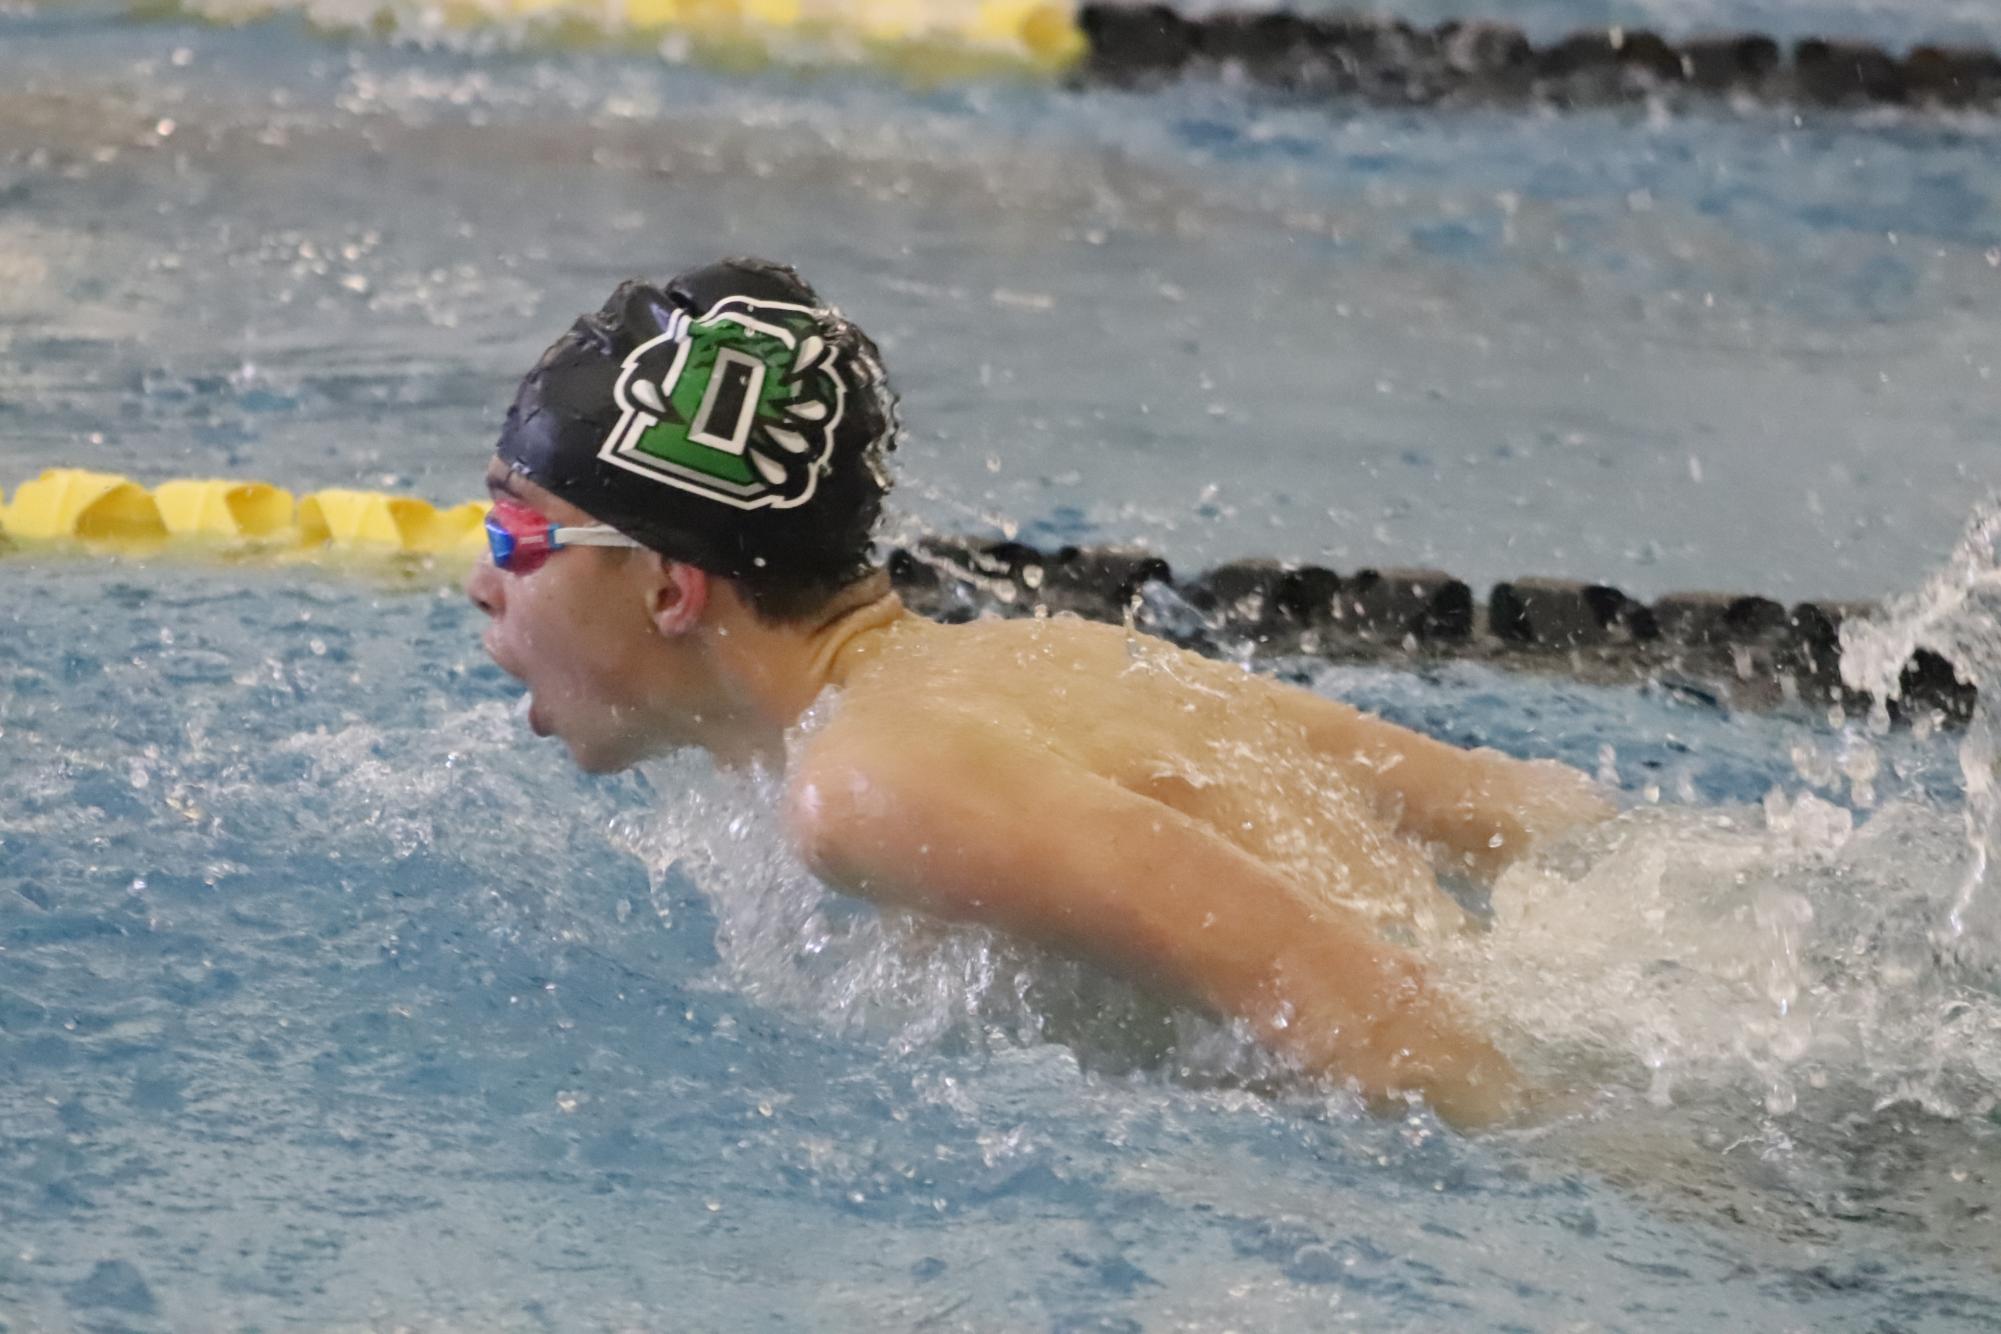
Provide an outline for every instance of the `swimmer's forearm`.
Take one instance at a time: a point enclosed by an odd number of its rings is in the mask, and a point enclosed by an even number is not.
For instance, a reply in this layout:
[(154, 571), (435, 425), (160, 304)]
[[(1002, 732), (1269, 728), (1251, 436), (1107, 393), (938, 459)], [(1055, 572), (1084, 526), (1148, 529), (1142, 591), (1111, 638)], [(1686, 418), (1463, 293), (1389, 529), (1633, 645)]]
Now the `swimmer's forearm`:
[(1489, 1125), (1513, 1115), (1521, 1101), (1522, 1082), (1507, 1059), (1430, 984), (1424, 967), (1408, 953), (1386, 943), (1358, 915), (1331, 906), (1307, 906), (1286, 886), (1273, 893), (1256, 882), (1271, 873), (1261, 867), (1232, 884), (1241, 918), (1230, 941), (1210, 942), (1208, 925), (1166, 943), (1159, 971), (1179, 974), (1180, 990), (1250, 1025), (1265, 1045), (1297, 1061), (1306, 1071), (1351, 1081), (1378, 1110), (1406, 1095), (1421, 1095), (1447, 1121), (1465, 1130)]
[[(1486, 1127), (1514, 1116), (1524, 1104), (1524, 1085), (1508, 1059), (1459, 1014), (1454, 1004), (1431, 988), (1420, 965), (1400, 952), (1381, 945), (1372, 957), (1358, 962), (1349, 952), (1327, 949), (1324, 942), (1307, 939), (1289, 950), (1278, 971), (1293, 999), (1291, 1032), (1267, 1035), (1267, 1042), (1295, 1056), (1305, 1067), (1350, 1078), (1379, 1109), (1402, 1093), (1420, 1093), (1444, 1119), (1463, 1129)], [(1374, 972), (1368, 988), (1376, 1003), (1364, 1014), (1345, 1013), (1338, 999), (1330, 1005), (1320, 980), (1361, 963)]]
[(1521, 835), (1512, 817), (1514, 797), (1511, 769), (1516, 762), (1490, 750), (1464, 750), (1364, 715), (1353, 725), (1355, 766), (1375, 779), (1379, 794), (1393, 801), (1402, 830), (1427, 842), (1440, 845), (1475, 866), (1486, 866), (1513, 857)]
[(1444, 848), (1476, 872), (1491, 873), (1527, 851), (1535, 832), (1525, 818), (1532, 783), (1524, 783), (1524, 763), (1490, 750), (1461, 751), (1427, 738), (1418, 738), (1427, 754), (1410, 762), (1404, 781), (1398, 787), (1405, 828), (1417, 837)]
[(1610, 816), (1615, 808), (1583, 773), (1553, 761), (1522, 761), (1490, 749), (1463, 749), (1368, 715), (1347, 705), (1295, 691), (1294, 702), (1315, 745), (1345, 767), (1358, 783), (1394, 810), (1400, 831), (1442, 848), (1475, 872), (1490, 874), (1524, 853), (1538, 840)]
[(1523, 761), (1488, 750), (1469, 752), (1469, 758), (1481, 762), (1483, 770), (1457, 805), (1463, 809), (1461, 835), (1451, 846), (1472, 870), (1489, 875), (1548, 840), (1613, 816), (1617, 808), (1597, 783), (1580, 771), (1555, 760)]
[(1307, 1071), (1353, 1082), (1379, 1110), (1404, 1095), (1422, 1095), (1444, 1119), (1465, 1130), (1485, 1126), (1510, 1117), (1521, 1100), (1521, 1081), (1507, 1059), (1430, 984), (1424, 967), (1408, 953), (1382, 941), (1366, 921), (1342, 908), (1304, 905), (1288, 885), (1275, 894), (1255, 882), (1270, 873), (1260, 867), (1258, 875), (1239, 878), (1232, 886), (1244, 921), (1220, 949), (1202, 937), (1215, 929), (1208, 925), (1167, 943), (1161, 971), (1180, 973), (1180, 989), (1221, 1012), (1246, 1021), (1267, 1046), (1297, 1061)]

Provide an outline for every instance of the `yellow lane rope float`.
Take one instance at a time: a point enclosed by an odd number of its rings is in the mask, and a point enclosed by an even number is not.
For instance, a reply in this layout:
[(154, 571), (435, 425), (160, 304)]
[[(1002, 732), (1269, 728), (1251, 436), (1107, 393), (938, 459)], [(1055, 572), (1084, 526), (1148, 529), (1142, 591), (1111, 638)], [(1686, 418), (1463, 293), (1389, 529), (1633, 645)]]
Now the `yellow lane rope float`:
[(365, 0), (308, 0), (280, 5), (268, 0), (130, 0), (133, 13), (235, 25), (291, 13), (326, 31), (435, 40), (444, 33), (499, 33), (559, 45), (605, 41), (647, 46), (684, 42), (686, 54), (725, 63), (755, 63), (797, 55), (810, 58), (831, 52), (895, 68), (917, 78), (953, 78), (987, 68), (1054, 72), (1080, 60), (1088, 47), (1073, 7), (1048, 0), (775, 0), (439, 0), (435, 3), (369, 3)]
[(307, 558), (319, 553), (366, 555), (408, 554), (469, 559), (484, 548), (485, 501), (471, 501), (442, 509), (418, 497), (332, 487), (300, 496), (264, 482), (226, 479), (171, 480), (149, 489), (121, 475), (73, 468), (51, 468), (16, 488), (10, 501), (0, 492), (0, 536), (20, 546), (52, 545), (148, 554), (172, 547), (251, 550)]

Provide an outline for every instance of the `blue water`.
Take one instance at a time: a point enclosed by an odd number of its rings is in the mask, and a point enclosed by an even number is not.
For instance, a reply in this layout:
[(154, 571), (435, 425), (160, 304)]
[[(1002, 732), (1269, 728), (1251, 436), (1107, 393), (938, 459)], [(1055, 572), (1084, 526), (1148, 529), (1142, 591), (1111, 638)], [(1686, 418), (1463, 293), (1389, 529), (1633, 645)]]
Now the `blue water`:
[[(507, 683), (473, 651), (472, 614), (452, 597), (327, 578), (56, 565), (32, 570), (34, 599), (9, 604), (0, 754), (5, 773), (0, 1214), (9, 1243), (0, 1306), (24, 1326), (230, 1327), (354, 1322), (493, 1327), (1265, 1327), (1660, 1327), (1726, 1319), (1860, 1329), (1921, 1311), (1931, 1327), (1983, 1327), (2001, 1314), (1983, 1245), (1930, 1220), (1911, 1238), (1900, 1200), (1867, 1199), (1872, 1166), (1858, 1142), (1884, 1137), (1934, 1175), (1993, 1165), (1987, 1136), (1929, 1121), (1925, 1148), (1896, 1146), (1893, 1115), (1842, 1130), (1842, 1170), (1752, 1159), (1712, 1179), (1663, 1150), (1696, 1133), (1676, 1120), (1650, 1128), (1651, 1157), (1551, 1143), (1459, 1140), (1423, 1114), (1385, 1123), (1306, 1088), (1269, 1098), (1131, 1063), (1146, 1040), (1097, 1025), (1067, 1045), (1025, 1038), (996, 997), (881, 986), (869, 1022), (834, 1023), (847, 995), (807, 990), (819, 1013), (746, 995), (791, 979), (719, 967), (714, 900), (682, 875), (652, 885), (607, 825), (697, 820), (668, 789), (707, 777), (691, 764), (611, 781), (581, 779), (514, 730)], [(1725, 718), (1662, 698), (1467, 672), (1428, 682), (1377, 670), (1343, 676), (1344, 694), (1445, 734), (1592, 763), (1602, 735), (1626, 742), (1633, 786), (1687, 775), (1706, 806), (1751, 798), (1794, 777), (1785, 751), (1815, 733), (1798, 723)], [(1754, 1111), (1712, 1095), (1696, 1118), (1753, 1138), (1771, 1133)]]
[[(1940, 957), (1933, 932), (1966, 861), (1956, 737), (1873, 734), (1863, 720), (1728, 715), (1663, 689), (1599, 689), (1478, 670), (1300, 669), (1310, 683), (1452, 740), (1563, 758), (1615, 780), (1636, 811), (1549, 883), (1516, 885), (1529, 923), (1462, 968), (1534, 1068), (1591, 1072), (1581, 1104), (1542, 1131), (1471, 1140), (1263, 1074), (1227, 1032), (973, 933), (937, 934), (828, 898), (766, 846), (762, 794), (680, 759), (612, 780), (582, 779), (512, 719), (514, 691), (478, 650), (476, 614), (433, 572), (287, 570), (10, 556), (0, 598), (0, 1323), (10, 1328), (1364, 1329), (1993, 1328), (1997, 914), (1982, 900), (1965, 950)], [(470, 495), (511, 382), (560, 326), (621, 278), (739, 249), (791, 257), (883, 341), (912, 425), (895, 528), (1151, 542), (1184, 568), (1241, 552), (1601, 577), (1646, 594), (1688, 584), (1855, 596), (1914, 588), (1994, 478), (1995, 129), (1987, 122), (1720, 112), (1671, 117), (1338, 116), (1189, 89), (1147, 99), (989, 84), (915, 92), (854, 72), (725, 76), (628, 53), (411, 49), (274, 25), (223, 31), (63, 8), (0, 18), (0, 486), (51, 462)], [(1577, 943), (1539, 954), (1534, 904), (1555, 903)], [(1813, 1031), (1798, 1051), (1772, 997), (1784, 983)], [(1661, 908), (1659, 936), (1622, 936), (1630, 904)]]

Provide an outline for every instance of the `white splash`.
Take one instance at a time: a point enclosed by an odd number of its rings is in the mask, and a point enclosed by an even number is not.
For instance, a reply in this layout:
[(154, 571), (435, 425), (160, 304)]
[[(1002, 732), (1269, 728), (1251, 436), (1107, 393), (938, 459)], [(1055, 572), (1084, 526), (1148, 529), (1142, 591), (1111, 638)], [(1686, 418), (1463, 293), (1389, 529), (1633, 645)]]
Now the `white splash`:
[(1900, 673), (1913, 654), (1924, 647), (1942, 654), (1976, 684), (2001, 661), (2001, 625), (1993, 611), (2001, 608), (2001, 498), (1991, 498), (1975, 508), (1965, 535), (1944, 563), (1917, 593), (1891, 599), (1877, 616), (1846, 621), (1841, 628), (1841, 669), (1844, 683), (1852, 689), (1885, 699), (1898, 697)]
[(2001, 818), (2001, 793), (1996, 790), (1994, 718), (1988, 692), (1997, 682), (1996, 666), (2001, 666), (2001, 498), (1992, 498), (1976, 507), (1965, 534), (1940, 570), (1916, 594), (1892, 600), (1878, 616), (1846, 622), (1841, 628), (1841, 667), (1844, 683), (1883, 702), (1899, 697), (1902, 668), (1919, 649), (1929, 649), (1952, 664), (1958, 676), (1983, 692), (1958, 749), (1964, 786), (1963, 821), (1968, 858), (1954, 894), (1934, 933), (1941, 953), (1957, 954), (1966, 942)]

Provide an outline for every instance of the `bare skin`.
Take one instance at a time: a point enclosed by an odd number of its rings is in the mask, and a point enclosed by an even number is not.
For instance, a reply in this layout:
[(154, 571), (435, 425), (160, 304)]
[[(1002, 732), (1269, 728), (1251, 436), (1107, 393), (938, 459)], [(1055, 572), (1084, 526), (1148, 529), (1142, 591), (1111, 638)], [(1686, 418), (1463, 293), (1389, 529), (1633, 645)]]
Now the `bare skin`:
[[(1525, 1090), (1506, 1060), (1426, 978), (1424, 944), (1462, 926), (1460, 909), (1436, 885), (1435, 862), (1489, 874), (1542, 838), (1611, 813), (1587, 779), (1566, 767), (1453, 748), (1313, 694), (1124, 630), (1068, 619), (939, 625), (907, 612), (879, 579), (853, 588), (816, 619), (781, 626), (757, 618), (727, 581), (647, 552), (567, 550), (527, 577), (503, 574), (482, 561), (467, 589), (490, 618), (488, 652), (533, 690), (535, 730), (561, 737), (584, 768), (615, 769), (676, 745), (702, 745), (727, 764), (757, 760), (786, 766), (788, 827), (801, 855), (828, 882), (849, 892), (953, 920), (981, 923), (1104, 965), (1166, 995), (1245, 1020), (1264, 1042), (1311, 1070), (1351, 1079), (1374, 1100), (1415, 1092), (1460, 1126), (1491, 1124), (1520, 1112)], [(496, 465), (488, 483), (563, 524), (591, 517)], [(807, 708), (832, 689), (815, 727), (786, 740)]]

